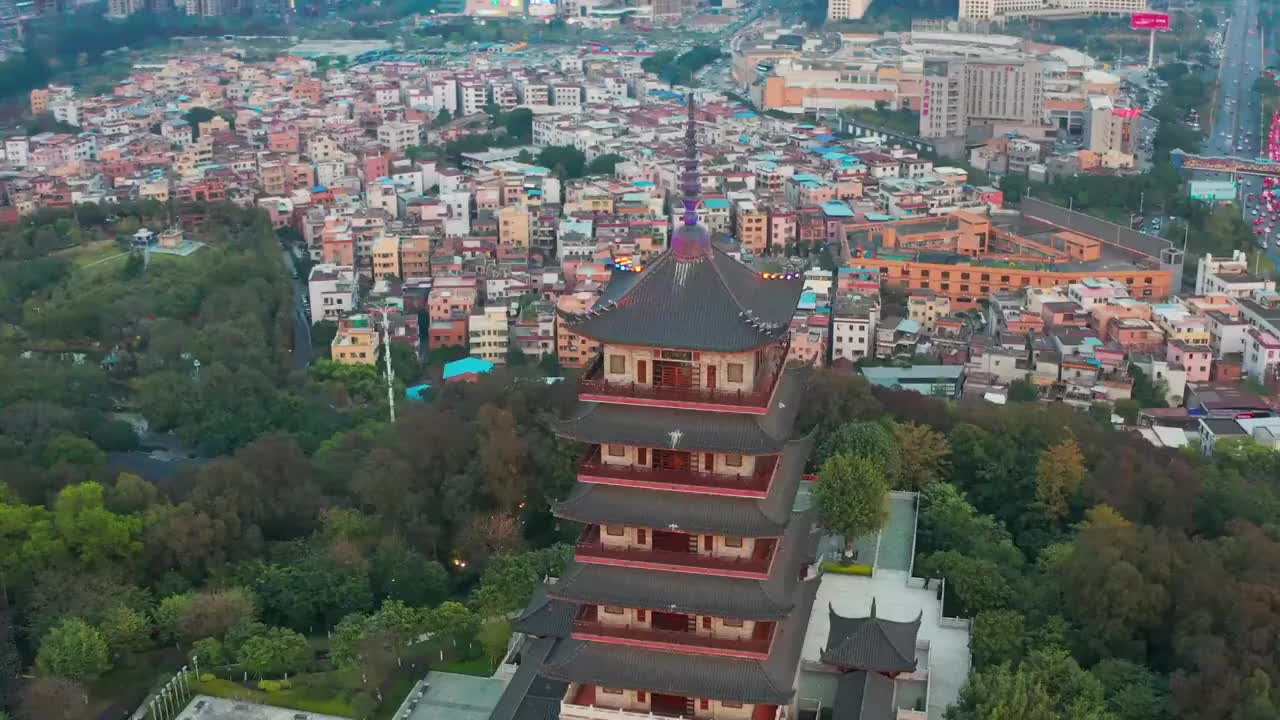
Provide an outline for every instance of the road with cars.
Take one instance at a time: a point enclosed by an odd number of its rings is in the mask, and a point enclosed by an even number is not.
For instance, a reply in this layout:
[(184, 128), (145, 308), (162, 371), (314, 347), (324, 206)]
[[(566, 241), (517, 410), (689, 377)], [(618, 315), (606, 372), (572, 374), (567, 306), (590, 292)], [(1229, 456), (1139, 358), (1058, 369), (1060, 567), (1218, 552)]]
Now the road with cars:
[[(1202, 148), (1204, 154), (1217, 156), (1258, 157), (1265, 153), (1263, 131), (1269, 124), (1269, 118), (1264, 125), (1259, 98), (1253, 88), (1263, 69), (1263, 37), (1258, 28), (1259, 0), (1236, 0), (1232, 6), (1232, 13), (1226, 32), (1212, 132)], [(1263, 190), (1262, 179), (1254, 176), (1239, 176), (1239, 196), (1246, 221), (1251, 223), (1266, 212), (1259, 209), (1257, 199)], [(1199, 173), (1204, 178), (1227, 179), (1226, 173)], [(1268, 243), (1270, 252), (1275, 253), (1274, 243)], [(1246, 199), (1251, 196), (1256, 199), (1251, 203)], [(1262, 238), (1266, 237), (1264, 220)]]

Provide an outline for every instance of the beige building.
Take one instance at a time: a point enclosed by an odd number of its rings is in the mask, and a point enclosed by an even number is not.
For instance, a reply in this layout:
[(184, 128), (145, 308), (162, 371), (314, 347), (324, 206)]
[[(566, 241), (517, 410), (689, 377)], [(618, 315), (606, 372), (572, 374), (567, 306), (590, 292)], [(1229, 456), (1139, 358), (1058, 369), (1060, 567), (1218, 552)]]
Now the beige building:
[(1104, 95), (1093, 95), (1088, 98), (1089, 110), (1086, 116), (1084, 139), (1086, 150), (1100, 154), (1115, 153), (1133, 155), (1138, 117), (1137, 111), (1125, 108), (1116, 108), (1110, 98)]
[(481, 309), (473, 310), (469, 318), (468, 328), (469, 354), (496, 364), (505, 364), (507, 351), (509, 346), (509, 331), (508, 310), (505, 305), (486, 306)]
[(940, 295), (928, 290), (919, 290), (912, 293), (908, 300), (908, 306), (909, 318), (919, 324), (922, 331), (931, 335), (935, 329), (935, 323), (939, 320), (945, 318), (951, 311), (951, 305), (950, 298), (944, 295)]
[(377, 138), (379, 143), (392, 153), (398, 154), (402, 153), (410, 147), (419, 144), (419, 127), (416, 123), (396, 122), (388, 122), (380, 125), (377, 129)]
[(395, 236), (387, 236), (376, 239), (372, 246), (372, 258), (373, 278), (378, 279), (389, 277), (401, 278), (400, 255), (400, 239)]
[(500, 209), (497, 214), (498, 221), (499, 243), (506, 245), (512, 245), (522, 247), (528, 247), (530, 240), (530, 213), (522, 206), (508, 206)]
[(343, 364), (362, 364), (371, 365), (377, 362), (379, 341), (378, 334), (372, 319), (365, 315), (355, 315), (339, 322), (339, 326), (334, 338), (331, 342), (331, 360)]

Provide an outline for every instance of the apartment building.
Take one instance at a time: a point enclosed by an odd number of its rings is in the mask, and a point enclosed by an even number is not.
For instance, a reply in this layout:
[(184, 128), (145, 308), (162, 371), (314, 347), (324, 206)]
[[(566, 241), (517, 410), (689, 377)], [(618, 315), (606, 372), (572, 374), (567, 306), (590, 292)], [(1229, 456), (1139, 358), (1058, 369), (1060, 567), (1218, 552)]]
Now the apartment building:
[(400, 122), (388, 122), (380, 125), (377, 129), (377, 139), (380, 144), (393, 154), (401, 154), (410, 147), (420, 143), (420, 126), (414, 123)]
[(314, 324), (323, 320), (336, 321), (344, 317), (355, 308), (358, 296), (358, 286), (353, 267), (324, 263), (312, 266), (308, 279), (308, 291), (310, 302), (310, 322)]
[(921, 102), (921, 136), (934, 138), (962, 136), (970, 125), (989, 123), (1012, 125), (1040, 125), (1044, 117), (1044, 65), (1034, 58), (954, 58), (925, 60), (923, 94)]
[(375, 280), (390, 277), (401, 278), (400, 257), (400, 242), (397, 236), (387, 236), (373, 240), (372, 251), (372, 260), (373, 276)]
[(828, 0), (827, 20), (831, 22), (837, 22), (845, 20), (858, 20), (863, 17), (872, 4), (872, 0)]
[(469, 354), (496, 364), (505, 364), (509, 343), (509, 331), (508, 308), (504, 305), (485, 306), (481, 309), (473, 310), (469, 318), (468, 327)]
[(1117, 153), (1132, 155), (1135, 149), (1137, 133), (1137, 125), (1140, 112), (1139, 108), (1117, 108), (1111, 98), (1105, 95), (1092, 95), (1088, 97), (1089, 108), (1085, 118), (1084, 136), (1086, 149), (1100, 154)]
[(365, 315), (357, 315), (339, 321), (339, 326), (331, 344), (331, 360), (343, 364), (355, 364), (372, 365), (376, 363), (378, 358), (379, 336), (372, 319)]

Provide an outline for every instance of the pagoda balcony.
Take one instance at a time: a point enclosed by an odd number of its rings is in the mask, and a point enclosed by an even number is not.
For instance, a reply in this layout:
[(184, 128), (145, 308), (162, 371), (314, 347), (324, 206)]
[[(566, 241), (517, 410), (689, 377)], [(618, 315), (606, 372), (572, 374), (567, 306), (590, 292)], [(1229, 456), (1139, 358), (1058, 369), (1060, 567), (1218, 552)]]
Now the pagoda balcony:
[[(772, 641), (773, 631), (772, 623), (763, 622), (757, 623), (751, 637), (741, 639), (717, 637), (682, 629), (630, 627), (600, 622), (595, 606), (584, 606), (573, 623), (572, 634), (573, 639), (667, 651), (672, 651), (750, 659), (767, 659)], [(672, 615), (667, 618), (683, 625), (688, 618), (681, 615)], [(656, 624), (664, 614), (652, 613), (652, 624)]]
[(768, 413), (774, 391), (785, 369), (785, 362), (790, 343), (774, 346), (767, 351), (765, 360), (758, 369), (751, 384), (752, 390), (729, 390), (691, 385), (669, 385), (629, 382), (616, 382), (605, 379), (603, 354), (597, 356), (588, 366), (579, 383), (579, 399), (586, 401), (681, 409), (686, 409), (763, 415)]
[[(690, 703), (687, 697), (650, 693), (648, 707), (644, 709), (622, 709), (596, 704), (611, 696), (600, 692), (596, 685), (571, 683), (562, 699), (560, 717), (566, 720), (651, 720), (655, 717), (693, 719), (695, 715), (689, 712)], [(789, 720), (788, 706), (755, 705), (751, 713), (750, 720)], [(697, 715), (704, 720), (717, 720), (714, 712), (708, 715), (704, 713)], [(735, 711), (731, 718), (741, 718), (740, 711)]]
[(578, 470), (578, 482), (746, 498), (763, 498), (767, 496), (778, 465), (778, 456), (760, 456), (755, 458), (755, 469), (751, 475), (738, 475), (699, 471), (691, 469), (664, 469), (641, 465), (603, 463), (600, 447), (596, 446), (580, 464)]
[[(603, 544), (600, 525), (591, 525), (575, 546), (575, 558), (583, 563), (687, 573), (763, 580), (768, 577), (777, 543), (774, 539), (757, 541), (752, 556), (738, 558), (714, 556), (693, 551), (675, 549), (676, 542), (668, 543), (668, 548), (616, 547)], [(659, 531), (677, 540), (690, 537), (684, 534)], [(655, 533), (654, 543), (658, 544), (663, 536)]]

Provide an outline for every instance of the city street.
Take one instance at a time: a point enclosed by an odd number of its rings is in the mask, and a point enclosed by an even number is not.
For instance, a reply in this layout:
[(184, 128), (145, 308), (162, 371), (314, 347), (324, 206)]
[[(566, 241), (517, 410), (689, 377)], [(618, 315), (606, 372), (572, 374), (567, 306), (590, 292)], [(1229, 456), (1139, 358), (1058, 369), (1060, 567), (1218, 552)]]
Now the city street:
[(301, 278), (292, 277), (296, 267), (291, 250), (282, 250), (283, 261), (290, 274), (290, 280), (293, 291), (292, 296), (294, 327), (294, 340), (293, 363), (296, 369), (304, 368), (308, 365), (311, 355), (311, 347), (309, 311), (304, 305), (303, 301), (307, 296), (307, 285)]
[[(1202, 149), (1203, 155), (1253, 157), (1261, 154), (1261, 131), (1263, 127), (1259, 100), (1252, 87), (1263, 69), (1262, 54), (1263, 39), (1257, 28), (1259, 0), (1237, 0), (1233, 5), (1231, 18), (1227, 28), (1212, 130)], [(1244, 197), (1250, 194), (1257, 195), (1262, 189), (1261, 178), (1243, 175), (1240, 193), (1240, 203), (1244, 207)], [(1203, 178), (1226, 179), (1226, 173), (1199, 173)]]

